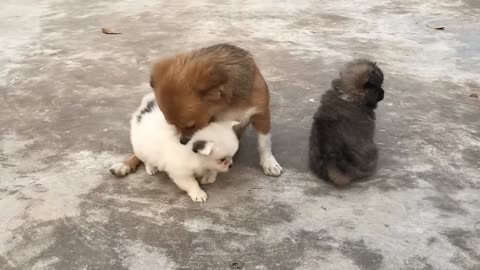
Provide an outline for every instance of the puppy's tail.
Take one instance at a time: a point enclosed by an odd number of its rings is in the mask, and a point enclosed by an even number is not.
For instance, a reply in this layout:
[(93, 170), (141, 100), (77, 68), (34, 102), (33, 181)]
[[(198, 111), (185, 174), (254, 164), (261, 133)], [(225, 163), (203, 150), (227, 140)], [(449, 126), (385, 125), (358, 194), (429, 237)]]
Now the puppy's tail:
[(345, 186), (351, 183), (352, 179), (352, 177), (342, 172), (333, 164), (329, 164), (327, 167), (327, 171), (328, 177), (335, 185), (340, 186)]

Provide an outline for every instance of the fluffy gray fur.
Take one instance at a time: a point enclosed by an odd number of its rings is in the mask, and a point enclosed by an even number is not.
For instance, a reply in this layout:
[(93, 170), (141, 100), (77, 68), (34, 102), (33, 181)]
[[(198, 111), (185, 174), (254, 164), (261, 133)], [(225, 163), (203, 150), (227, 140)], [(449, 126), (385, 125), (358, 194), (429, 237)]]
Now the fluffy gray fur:
[(312, 171), (319, 177), (338, 185), (348, 185), (352, 180), (367, 177), (374, 172), (378, 157), (376, 146), (374, 142), (375, 122), (375, 110), (377, 103), (383, 99), (384, 93), (382, 86), (384, 77), (380, 68), (373, 62), (363, 59), (359, 59), (346, 64), (344, 68), (340, 71), (339, 78), (332, 80), (332, 88), (322, 96), (321, 104), (314, 116), (310, 137), (309, 164)]

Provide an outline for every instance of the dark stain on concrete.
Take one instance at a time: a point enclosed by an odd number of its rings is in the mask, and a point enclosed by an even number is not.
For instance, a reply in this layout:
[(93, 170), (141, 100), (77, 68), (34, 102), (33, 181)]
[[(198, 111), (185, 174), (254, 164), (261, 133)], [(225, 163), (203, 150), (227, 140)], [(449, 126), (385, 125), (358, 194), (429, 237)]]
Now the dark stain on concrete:
[(430, 246), (436, 243), (438, 240), (437, 238), (432, 236), (433, 237), (429, 237), (427, 240), (427, 245)]
[(376, 249), (372, 249), (368, 247), (363, 239), (356, 241), (350, 241), (348, 240), (343, 242), (341, 248), (341, 252), (346, 256), (353, 260), (354, 263), (361, 269), (375, 270), (376, 269), (382, 269), (382, 265), (384, 256), (380, 252), (380, 251)]
[(442, 234), (446, 236), (447, 240), (454, 246), (461, 250), (473, 260), (480, 264), (480, 250), (474, 247), (475, 245), (473, 241), (478, 235), (474, 232), (468, 231), (462, 228), (454, 228), (442, 232)]
[(414, 256), (404, 260), (403, 265), (399, 268), (402, 270), (435, 270), (435, 269), (429, 262), (428, 264), (428, 260), (426, 257), (418, 256)]
[(444, 216), (461, 215), (468, 215), (469, 213), (464, 209), (462, 207), (460, 203), (450, 198), (450, 197), (446, 195), (441, 197), (437, 196), (429, 196), (424, 199), (430, 201), (433, 205), (435, 207), (440, 210), (442, 215)]

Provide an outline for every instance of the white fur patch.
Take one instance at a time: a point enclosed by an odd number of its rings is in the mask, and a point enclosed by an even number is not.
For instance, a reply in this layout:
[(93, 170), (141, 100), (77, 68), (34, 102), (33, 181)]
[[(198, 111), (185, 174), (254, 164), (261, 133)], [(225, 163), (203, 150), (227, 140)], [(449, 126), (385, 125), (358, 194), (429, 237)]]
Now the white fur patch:
[(282, 168), (276, 160), (272, 153), (271, 148), (271, 134), (269, 133), (267, 134), (258, 134), (258, 145), (260, 157), (260, 164), (265, 174), (271, 176), (280, 176), (284, 170)]
[(158, 171), (158, 169), (154, 166), (147, 164), (145, 164), (145, 167), (147, 174), (151, 175), (155, 175)]
[[(194, 134), (189, 143), (182, 145), (179, 140), (179, 136), (175, 127), (169, 124), (162, 113), (156, 105), (146, 112), (145, 108), (154, 98), (154, 94), (149, 94), (144, 97), (140, 106), (133, 114), (131, 120), (131, 141), (135, 155), (146, 164), (146, 170), (148, 174), (152, 175), (159, 171), (163, 171), (167, 173), (179, 188), (186, 192), (196, 202), (206, 201), (208, 195), (200, 187), (194, 176), (200, 175), (206, 171), (225, 172), (229, 170), (217, 162), (224, 157), (232, 157), (238, 149), (238, 140), (232, 128), (233, 122), (214, 122)], [(125, 176), (131, 169), (121, 163), (113, 166), (114, 172)], [(205, 141), (205, 145), (195, 153), (192, 149), (194, 142)], [(204, 183), (213, 183), (217, 177), (213, 174), (203, 179)], [(143, 111), (140, 122), (136, 117)]]
[(188, 193), (188, 194), (193, 201), (198, 202), (206, 202), (208, 197), (207, 193), (201, 189), (199, 187), (198, 189), (194, 189), (194, 190)]
[(219, 121), (238, 121), (241, 126), (245, 125), (249, 122), (251, 117), (259, 111), (255, 108), (248, 108), (250, 109), (242, 110), (231, 110), (217, 116), (216, 115), (216, 120)]
[(132, 168), (121, 162), (122, 163), (117, 163), (112, 166), (111, 165), (110, 171), (113, 175), (118, 176), (124, 176), (130, 173), (132, 169)]

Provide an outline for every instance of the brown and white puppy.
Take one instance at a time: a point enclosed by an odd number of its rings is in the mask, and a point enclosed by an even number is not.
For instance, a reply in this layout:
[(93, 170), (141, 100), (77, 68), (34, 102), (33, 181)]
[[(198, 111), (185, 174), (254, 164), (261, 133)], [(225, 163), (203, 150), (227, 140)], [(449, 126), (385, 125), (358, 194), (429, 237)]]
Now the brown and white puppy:
[[(237, 133), (239, 137), (250, 122), (258, 135), (258, 146), (261, 167), (266, 175), (275, 176), (281, 175), (282, 168), (272, 154), (271, 139), (271, 127), (269, 93), (268, 87), (251, 54), (247, 51), (236, 46), (227, 44), (219, 44), (165, 58), (155, 63), (152, 69), (150, 83), (154, 91), (157, 102), (167, 121), (176, 127), (181, 134), (181, 142), (186, 143), (194, 132), (217, 120), (230, 120), (239, 121)], [(141, 162), (137, 157), (132, 156), (124, 162), (131, 170), (119, 172), (111, 172), (117, 175), (125, 175), (134, 170)]]

